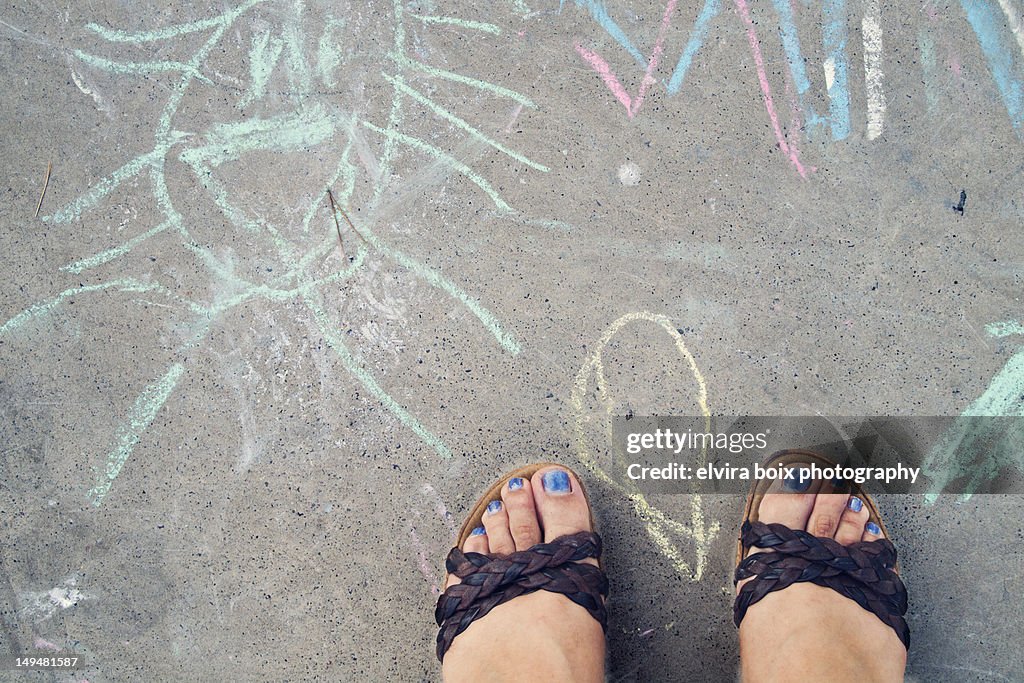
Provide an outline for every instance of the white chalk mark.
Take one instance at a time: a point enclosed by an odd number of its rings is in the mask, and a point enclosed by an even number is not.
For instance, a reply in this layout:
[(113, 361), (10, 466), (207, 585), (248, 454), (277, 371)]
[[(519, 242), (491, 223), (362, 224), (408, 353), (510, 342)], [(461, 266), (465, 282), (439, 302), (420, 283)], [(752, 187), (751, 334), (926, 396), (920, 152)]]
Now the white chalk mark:
[(112, 108), (108, 102), (92, 87), (87, 84), (84, 78), (73, 69), (71, 69), (71, 74), (72, 80), (78, 89), (84, 94), (92, 98), (98, 110), (104, 112), (108, 117), (112, 115)]
[(61, 610), (66, 610), (91, 597), (77, 588), (77, 578), (72, 576), (59, 585), (49, 590), (35, 592), (31, 591), (23, 593), (20, 597), (24, 605), (20, 611), (37, 622), (48, 619)]
[(619, 167), (618, 172), (618, 178), (621, 184), (625, 186), (635, 186), (640, 183), (641, 171), (638, 165), (632, 162), (626, 162)]
[(33, 647), (38, 650), (48, 650), (58, 652), (62, 651), (62, 648), (54, 643), (38, 636), (33, 639)]
[(379, 183), (381, 179), (381, 171), (376, 157), (373, 153), (368, 144), (361, 128), (356, 125), (356, 118), (354, 115), (352, 123), (348, 131), (350, 141), (355, 148), (357, 157), (375, 183)]
[(436, 597), (441, 594), (438, 578), (432, 565), (427, 555), (426, 547), (416, 532), (415, 528), (411, 523), (409, 529), (411, 544), (416, 554), (419, 568), (422, 575), (430, 588), (431, 594)]
[(878, 0), (866, 0), (862, 26), (864, 53), (865, 83), (868, 114), (867, 119), (867, 140), (874, 140), (883, 133), (886, 107), (884, 92), (884, 74), (882, 66), (883, 48), (880, 6)]
[(15, 39), (23, 40), (50, 47), (54, 47), (53, 44), (45, 40), (37, 38), (25, 31), (3, 20), (0, 20), (0, 24), (9, 28), (18, 33), (22, 34), (25, 38), (19, 38), (15, 37)]
[(436, 513), (446, 524), (452, 537), (456, 537), (456, 528), (451, 515), (447, 509), (441, 497), (433, 486), (426, 482), (421, 489), (421, 492), (430, 499)]
[(1007, 19), (1008, 26), (1013, 34), (1023, 57), (1024, 55), (1024, 27), (1016, 10), (1010, 0), (997, 0)]

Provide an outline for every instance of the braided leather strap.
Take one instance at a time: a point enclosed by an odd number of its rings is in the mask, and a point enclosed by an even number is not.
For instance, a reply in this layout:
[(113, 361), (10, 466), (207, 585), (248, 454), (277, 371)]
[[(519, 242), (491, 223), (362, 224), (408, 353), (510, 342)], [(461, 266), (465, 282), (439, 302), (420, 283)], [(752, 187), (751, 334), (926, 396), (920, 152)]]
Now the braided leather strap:
[(744, 549), (754, 546), (775, 551), (754, 553), (742, 560), (736, 570), (734, 583), (752, 577), (741, 589), (734, 604), (734, 623), (738, 627), (749, 607), (771, 592), (783, 589), (796, 582), (809, 582), (830, 588), (851, 599), (893, 628), (905, 647), (909, 648), (909, 628), (903, 616), (907, 610), (907, 593), (904, 585), (894, 570), (896, 562), (896, 549), (888, 539), (858, 542), (845, 546), (832, 539), (817, 537), (803, 530), (793, 530), (781, 524), (744, 521), (741, 531), (741, 540)]
[(484, 616), (496, 606), (521, 595), (540, 590), (545, 590), (562, 594), (583, 607), (606, 629), (608, 616), (602, 599), (608, 595), (608, 580), (599, 568), (590, 564), (578, 564), (579, 560), (600, 557), (602, 539), (594, 532), (578, 532), (507, 555), (493, 557), (478, 553), (464, 553), (456, 547), (451, 550), (446, 561), (446, 570), (461, 579), (461, 583), (451, 586), (439, 597), (435, 611), (435, 620), (440, 628), (437, 639), (437, 656), (441, 661), (456, 636), (463, 632), (473, 621)]

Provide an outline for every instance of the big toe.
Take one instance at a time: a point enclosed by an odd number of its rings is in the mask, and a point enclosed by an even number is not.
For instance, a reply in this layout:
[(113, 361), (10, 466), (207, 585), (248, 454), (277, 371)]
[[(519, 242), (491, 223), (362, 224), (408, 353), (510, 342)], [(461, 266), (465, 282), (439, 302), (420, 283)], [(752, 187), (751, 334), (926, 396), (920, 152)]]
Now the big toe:
[(806, 529), (809, 520), (815, 504), (815, 499), (821, 486), (819, 482), (803, 476), (800, 471), (800, 465), (795, 465), (792, 476), (775, 480), (768, 489), (758, 507), (757, 520), (766, 524), (777, 523), (782, 524), (792, 529)]
[(554, 466), (541, 469), (533, 475), (531, 481), (535, 504), (545, 542), (550, 542), (559, 537), (585, 531), (592, 531), (589, 506), (581, 485), (574, 475), (566, 469)]
[[(792, 529), (806, 529), (815, 505), (817, 495), (822, 486), (820, 482), (804, 476), (798, 464), (793, 466), (790, 476), (782, 477), (772, 482), (757, 507), (757, 521), (767, 524), (778, 523)], [(767, 550), (753, 545), (746, 554), (750, 554)], [(739, 591), (750, 579), (746, 579), (737, 583), (735, 590)]]

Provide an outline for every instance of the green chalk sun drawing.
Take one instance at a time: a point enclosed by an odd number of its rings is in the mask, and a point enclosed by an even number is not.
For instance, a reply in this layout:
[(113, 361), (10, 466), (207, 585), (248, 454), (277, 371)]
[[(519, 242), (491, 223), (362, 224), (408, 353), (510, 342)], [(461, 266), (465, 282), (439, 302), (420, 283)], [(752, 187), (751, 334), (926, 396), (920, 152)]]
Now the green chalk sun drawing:
[[(379, 84), (391, 92), (385, 121), (329, 108), (315, 94), (316, 87), (334, 87), (344, 58), (338, 46), (348, 21), (328, 16), (314, 22), (301, 0), (249, 0), (208, 19), (135, 33), (92, 24), (86, 26), (116, 53), (119, 44), (165, 54), (179, 45), (199, 45), (179, 60), (135, 61), (77, 50), (73, 54), (88, 68), (104, 71), (123, 79), (172, 74), (180, 76), (168, 92), (153, 135), (153, 148), (130, 160), (45, 220), (59, 224), (80, 222), (119, 188), (136, 185), (155, 200), (159, 213), (154, 226), (113, 247), (61, 267), (64, 272), (79, 274), (116, 262), (151, 237), (170, 232), (211, 281), (211, 290), (231, 293), (210, 303), (184, 299), (155, 281), (155, 274), (139, 274), (65, 290), (24, 310), (0, 326), (0, 335), (14, 333), (32, 319), (51, 314), (70, 297), (115, 292), (150, 292), (170, 298), (194, 316), (193, 335), (175, 351), (177, 358), (140, 392), (111, 438), (111, 448), (102, 466), (94, 464), (95, 480), (86, 497), (99, 507), (133, 451), (188, 369), (182, 361), (188, 354), (201, 351), (209, 330), (231, 309), (251, 301), (299, 302), (348, 373), (401, 422), (444, 459), (452, 456), (448, 446), (380, 384), (329, 316), (322, 293), (323, 286), (356, 276), (374, 254), (397, 263), (468, 310), (501, 347), (513, 355), (520, 352), (519, 342), (481, 302), (436, 269), (392, 247), (367, 225), (358, 226), (362, 237), (344, 264), (326, 276), (313, 274), (339, 246), (333, 224), (313, 227), (313, 218), (325, 205), (328, 186), (342, 207), (350, 203), (361, 172), (354, 159), (358, 135), (377, 135), (383, 147), (371, 183), (374, 198), (359, 214), (372, 217), (393, 174), (396, 149), (401, 146), (469, 179), (490, 200), (499, 214), (517, 213), (480, 172), (414, 133), (404, 122), (407, 108), (430, 117), (447, 131), (493, 148), (512, 162), (546, 173), (546, 167), (507, 147), (414, 87), (415, 78), (422, 75), (441, 88), (455, 84), (526, 107), (537, 107), (529, 98), (506, 87), (423, 63), (407, 52), (406, 15), (419, 30), (471, 31), (475, 34), (502, 35), (497, 25), (465, 18), (406, 14), (400, 0), (394, 1), (389, 22), (394, 44), (381, 46)], [(257, 152), (297, 152), (328, 142), (341, 156), (297, 228), (273, 224), (241, 206), (215, 172), (219, 167)], [(218, 76), (208, 69), (212, 53), (232, 49), (224, 37), (254, 31), (247, 54), (238, 57), (249, 68), (248, 81), (240, 89), (236, 110), (265, 101), (275, 73), (286, 73), (291, 96), (268, 105), (277, 113), (209, 124), (206, 131), (180, 130), (176, 125), (185, 95), (197, 84), (211, 84)], [(238, 275), (231, 263), (193, 237), (198, 219), (177, 205), (168, 184), (167, 161), (179, 161), (192, 171), (231, 227), (257, 238), (267, 258), (286, 267), (267, 282), (252, 282)], [(260, 22), (250, 17), (261, 4), (274, 11), (261, 13)], [(266, 17), (276, 17), (280, 25), (265, 29)], [(306, 25), (315, 26), (319, 36), (306, 36)]]

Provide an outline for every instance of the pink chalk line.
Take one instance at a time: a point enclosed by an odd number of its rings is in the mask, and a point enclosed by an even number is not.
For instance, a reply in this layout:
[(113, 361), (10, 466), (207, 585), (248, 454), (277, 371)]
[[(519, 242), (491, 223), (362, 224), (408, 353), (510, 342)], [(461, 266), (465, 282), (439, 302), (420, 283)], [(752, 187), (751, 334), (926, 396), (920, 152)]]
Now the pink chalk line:
[(794, 126), (793, 135), (796, 141), (802, 140), (800, 133), (802, 126), (802, 109), (798, 101), (793, 84), (791, 74), (789, 69), (784, 71), (785, 79), (785, 93), (789, 101), (790, 107), (790, 117)]
[[(947, 36), (946, 32), (940, 30), (941, 41), (947, 52), (946, 64), (949, 70), (959, 78), (961, 87), (965, 86), (961, 62), (957, 53), (951, 42)], [(933, 24), (937, 24), (942, 20), (938, 11), (931, 2), (926, 2), (925, 9), (928, 17)]]
[(418, 562), (421, 573), (430, 587), (431, 594), (435, 596), (440, 595), (440, 589), (434, 571), (430, 562), (427, 557), (425, 547), (414, 528), (410, 526), (409, 531), (412, 545), (417, 555)]
[(789, 144), (786, 140), (781, 128), (771, 93), (764, 65), (764, 61), (748, 5), (746, 0), (735, 0), (736, 5), (747, 26), (747, 35), (757, 70), (764, 103), (772, 125), (780, 150), (787, 156), (802, 178), (807, 178), (807, 172), (799, 158), (799, 152), (795, 145)]
[[(411, 521), (409, 528), (411, 544), (415, 553), (419, 569), (430, 588), (431, 594), (435, 596), (440, 595), (441, 592), (433, 564), (428, 557), (427, 548), (417, 533), (415, 526)], [(445, 524), (453, 539), (456, 534), (455, 526), (449, 513), (441, 497), (432, 485), (425, 483), (419, 491), (430, 501), (435, 513)], [(419, 509), (414, 509), (413, 514), (417, 521), (421, 516)]]
[(656, 82), (653, 73), (657, 68), (663, 51), (665, 38), (670, 21), (678, 0), (670, 0), (665, 10), (651, 56), (649, 57), (643, 80), (635, 97), (631, 97), (622, 85), (606, 60), (595, 52), (585, 48), (578, 42), (574, 43), (575, 50), (601, 77), (605, 84), (626, 109), (629, 118), (633, 118), (639, 110), (650, 86)]
[(33, 647), (38, 650), (42, 650), (61, 651), (61, 648), (57, 645), (40, 637), (36, 636), (33, 642)]
[[(795, 91), (793, 71), (793, 65), (789, 64), (787, 69), (784, 71), (785, 79), (785, 92), (790, 104), (790, 113), (791, 121), (796, 128), (793, 132), (794, 136), (797, 141), (802, 141), (801, 132), (803, 128), (803, 111), (798, 99)], [(790, 7), (795, 21), (799, 10), (796, 0), (790, 0)], [(816, 170), (813, 166), (812, 171)]]

